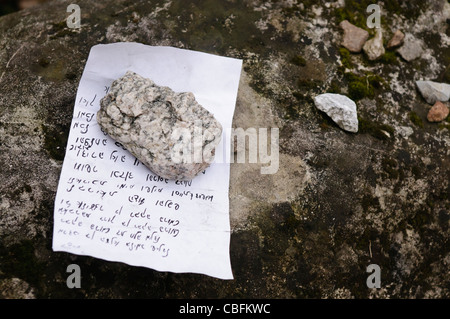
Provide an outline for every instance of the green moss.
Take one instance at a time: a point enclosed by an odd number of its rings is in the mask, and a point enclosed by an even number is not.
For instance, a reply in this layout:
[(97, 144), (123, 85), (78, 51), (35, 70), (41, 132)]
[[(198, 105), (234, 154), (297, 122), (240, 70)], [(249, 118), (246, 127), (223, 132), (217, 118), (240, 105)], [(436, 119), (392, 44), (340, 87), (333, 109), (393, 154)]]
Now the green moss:
[(339, 23), (345, 20), (353, 20), (351, 19), (352, 15), (351, 12), (349, 12), (343, 8), (339, 8), (335, 10), (334, 14), (336, 18), (338, 23)]
[[(366, 12), (368, 6), (377, 2), (370, 0), (345, 0), (345, 7), (338, 8), (333, 12), (339, 24), (342, 20), (347, 20), (353, 24), (372, 33), (373, 33), (373, 29), (369, 29), (367, 25), (367, 17), (371, 14)], [(381, 20), (381, 24), (387, 23), (382, 13)]]
[(385, 134), (387, 133), (392, 136), (394, 133), (394, 128), (386, 124), (380, 124), (360, 117), (358, 118), (359, 124), (359, 132), (369, 134), (374, 137), (381, 140), (389, 140), (389, 136)]
[(359, 128), (358, 129), (360, 133), (370, 133), (377, 128), (377, 124), (370, 121), (360, 117), (358, 118), (359, 126), (358, 124)]
[[(353, 10), (352, 8), (345, 6), (347, 7), (336, 9), (334, 14), (339, 24), (342, 21), (347, 20), (351, 23), (363, 29), (368, 29), (367, 26), (366, 22), (365, 9), (367, 6), (362, 10)], [(346, 3), (351, 2), (356, 3), (356, 1), (346, 1)]]
[(349, 50), (345, 48), (339, 48), (339, 52), (341, 57), (341, 61), (343, 66), (348, 69), (352, 69), (354, 67), (352, 62), (351, 61), (351, 54)]
[[(376, 1), (370, 0), (345, 0), (345, 7), (337, 8), (334, 13), (338, 23), (344, 20), (346, 20), (359, 27), (371, 31), (367, 26), (367, 17), (371, 14), (366, 12), (367, 7), (371, 4), (377, 3)], [(382, 25), (389, 23), (389, 18), (395, 14), (403, 16), (408, 19), (416, 19), (427, 6), (427, 1), (423, 1), (417, 2), (413, 1), (393, 0), (383, 2), (381, 21)]]
[(376, 90), (383, 90), (389, 87), (388, 83), (379, 75), (369, 71), (365, 72), (361, 75), (351, 72), (345, 72), (345, 68), (351, 68), (354, 66), (349, 64), (350, 63), (349, 52), (344, 49), (341, 53), (342, 59), (343, 67), (339, 67), (338, 70), (343, 76), (343, 79), (347, 81), (349, 97), (355, 100), (359, 100), (366, 97), (371, 99), (375, 97)]
[(409, 114), (409, 118), (412, 123), (417, 126), (421, 128), (423, 128), (423, 122), (421, 118), (413, 111), (412, 110)]
[(309, 90), (311, 90), (317, 88), (322, 83), (318, 80), (304, 79), (299, 79), (297, 82), (298, 87), (302, 89)]
[(354, 100), (359, 100), (365, 97), (373, 97), (373, 92), (367, 84), (362, 81), (353, 81), (348, 84), (348, 89), (350, 98)]
[(367, 73), (367, 78), (370, 86), (375, 89), (381, 89), (385, 87), (386, 86), (386, 82), (385, 81), (381, 76), (371, 73)]
[(383, 56), (380, 59), (381, 62), (387, 64), (398, 64), (397, 56), (395, 52), (396, 51), (391, 51), (387, 50)]
[(366, 72), (364, 76), (360, 76), (350, 72), (344, 73), (344, 77), (348, 80), (348, 87), (349, 97), (355, 100), (359, 100), (365, 97), (374, 98), (375, 94), (375, 90), (379, 89), (383, 89), (386, 85), (386, 83), (382, 77), (370, 72)]
[(293, 57), (290, 61), (292, 63), (298, 66), (306, 66), (306, 61), (301, 55), (297, 55)]
[(52, 23), (51, 26), (52, 24), (52, 29), (56, 32), (60, 31), (66, 28), (67, 27), (67, 23), (66, 20), (63, 20), (57, 23)]

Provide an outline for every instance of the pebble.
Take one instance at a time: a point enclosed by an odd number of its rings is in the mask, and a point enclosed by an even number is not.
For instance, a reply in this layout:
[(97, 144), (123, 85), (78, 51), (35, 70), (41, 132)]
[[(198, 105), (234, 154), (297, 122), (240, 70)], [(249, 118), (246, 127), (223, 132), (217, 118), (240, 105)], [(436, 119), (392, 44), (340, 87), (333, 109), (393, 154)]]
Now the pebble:
[(363, 49), (366, 54), (371, 61), (375, 60), (379, 58), (386, 53), (383, 44), (383, 40), (382, 33), (381, 29), (377, 29), (377, 31), (375, 37), (369, 40), (364, 44)]
[(318, 109), (326, 113), (338, 126), (344, 130), (355, 133), (358, 131), (358, 124), (357, 111), (355, 102), (346, 96), (340, 94), (328, 93), (327, 93), (316, 96), (314, 99), (315, 104)]
[(392, 37), (389, 41), (387, 45), (387, 49), (392, 49), (400, 46), (403, 44), (405, 36), (405, 34), (399, 30), (396, 30), (396, 31)]
[(416, 81), (416, 84), (421, 94), (427, 102), (432, 105), (437, 101), (445, 102), (449, 100), (450, 96), (450, 84), (434, 82), (432, 81)]
[(449, 108), (443, 103), (439, 101), (437, 101), (434, 105), (429, 111), (427, 115), (427, 120), (430, 122), (440, 122), (446, 119), (449, 114)]
[(412, 128), (408, 126), (399, 126), (396, 130), (403, 138), (408, 139), (414, 132)]
[(423, 52), (422, 42), (414, 37), (414, 36), (410, 34), (406, 34), (404, 38), (404, 43), (397, 51), (401, 56), (403, 59), (409, 62), (421, 57), (421, 56)]
[(358, 27), (352, 24), (349, 21), (345, 20), (339, 24), (344, 31), (342, 46), (348, 49), (350, 52), (357, 53), (361, 52), (362, 48), (369, 37), (369, 33), (365, 30)]

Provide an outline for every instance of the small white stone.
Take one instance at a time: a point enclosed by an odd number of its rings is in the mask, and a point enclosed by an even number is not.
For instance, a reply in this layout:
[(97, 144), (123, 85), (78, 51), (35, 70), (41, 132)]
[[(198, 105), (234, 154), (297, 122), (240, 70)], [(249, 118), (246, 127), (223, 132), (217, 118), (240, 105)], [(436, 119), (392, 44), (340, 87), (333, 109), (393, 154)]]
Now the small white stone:
[(408, 139), (410, 135), (411, 136), (414, 132), (412, 128), (408, 126), (399, 126), (396, 130), (400, 136), (401, 135), (403, 138)]
[(377, 29), (377, 31), (375, 37), (369, 40), (364, 44), (363, 49), (365, 53), (371, 61), (375, 60), (379, 58), (383, 55), (385, 54), (385, 50), (383, 44), (382, 32), (381, 29)]
[(416, 81), (417, 86), (421, 94), (427, 102), (432, 105), (437, 101), (445, 102), (450, 99), (450, 84), (434, 82), (432, 81)]
[(423, 47), (422, 42), (414, 37), (413, 35), (409, 33), (405, 35), (404, 39), (404, 43), (397, 51), (402, 57), (404, 59), (409, 62), (418, 58), (421, 56), (424, 50)]
[(346, 96), (340, 94), (328, 93), (327, 93), (316, 96), (314, 99), (315, 104), (318, 109), (326, 113), (338, 126), (344, 130), (355, 133), (358, 131), (358, 124), (357, 111), (355, 102)]

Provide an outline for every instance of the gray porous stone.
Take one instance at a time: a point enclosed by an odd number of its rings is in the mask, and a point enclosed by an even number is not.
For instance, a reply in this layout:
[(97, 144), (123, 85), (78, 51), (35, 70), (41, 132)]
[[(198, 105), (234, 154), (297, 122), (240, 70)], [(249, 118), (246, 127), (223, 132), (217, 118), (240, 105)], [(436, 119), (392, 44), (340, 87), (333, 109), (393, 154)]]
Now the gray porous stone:
[(101, 107), (97, 114), (97, 121), (104, 131), (121, 144), (152, 171), (156, 174), (169, 179), (189, 180), (208, 167), (214, 158), (215, 150), (221, 139), (222, 127), (212, 114), (199, 104), (192, 93), (176, 93), (170, 88), (156, 85), (152, 80), (143, 77), (129, 70), (125, 75), (112, 83), (110, 91), (100, 102)]
[(423, 47), (422, 42), (414, 37), (412, 34), (407, 33), (404, 38), (404, 43), (397, 51), (401, 56), (403, 59), (409, 62), (421, 57), (422, 54), (424, 50)]
[(358, 124), (357, 111), (355, 102), (346, 96), (340, 94), (327, 93), (316, 96), (314, 99), (315, 104), (318, 109), (326, 113), (337, 124), (344, 130), (355, 133), (358, 131)]

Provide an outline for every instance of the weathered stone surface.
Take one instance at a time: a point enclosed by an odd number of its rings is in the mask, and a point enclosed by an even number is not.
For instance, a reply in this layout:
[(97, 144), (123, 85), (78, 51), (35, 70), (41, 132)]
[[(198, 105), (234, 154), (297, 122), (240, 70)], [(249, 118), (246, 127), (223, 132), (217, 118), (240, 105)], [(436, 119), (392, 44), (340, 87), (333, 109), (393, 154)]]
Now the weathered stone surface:
[(340, 27), (344, 30), (342, 45), (350, 51), (354, 53), (358, 53), (362, 50), (363, 46), (369, 37), (369, 33), (365, 30), (358, 27), (352, 24), (346, 20), (345, 20), (340, 23)]
[(405, 36), (404, 33), (399, 30), (396, 30), (392, 37), (389, 41), (387, 45), (387, 49), (392, 49), (400, 46), (403, 44)]
[[(300, 6), (294, 1), (205, 1), (153, 0), (147, 1), (109, 0), (99, 1), (77, 0), (81, 13), (81, 29), (68, 29), (66, 23), (68, 1), (55, 1), (0, 18), (0, 182), (0, 286), (8, 290), (6, 297), (67, 298), (418, 298), (450, 298), (450, 260), (448, 242), (450, 237), (449, 168), (450, 127), (446, 120), (435, 126), (426, 120), (427, 110), (415, 84), (416, 79), (438, 79), (447, 66), (450, 49), (445, 43), (450, 5), (446, 0), (429, 1), (411, 0), (398, 11), (389, 6), (383, 7), (382, 29), (389, 30), (397, 25), (423, 41), (427, 48), (420, 60), (407, 63), (396, 59), (370, 62), (352, 55), (343, 71), (339, 22), (350, 15), (362, 16), (354, 7), (355, 0)], [(230, 257), (235, 280), (223, 281), (195, 274), (173, 274), (89, 257), (52, 252), (53, 203), (66, 148), (78, 84), (91, 47), (95, 44), (134, 40), (149, 45), (166, 45), (244, 59), (233, 126), (245, 128), (279, 128), (280, 167), (276, 174), (260, 175), (260, 168), (267, 164), (231, 163), (230, 176), (230, 218), (231, 230)], [(347, 94), (352, 87), (359, 87), (363, 96), (358, 102), (359, 129), (357, 134), (344, 134), (330, 118), (315, 107), (313, 97), (324, 92)], [(67, 289), (67, 266), (76, 263), (81, 267), (81, 289)], [(374, 263), (381, 267), (381, 289), (368, 289), (366, 267)], [(291, 59), (299, 54), (305, 59), (306, 66), (293, 64)]]
[(408, 33), (407, 33), (404, 38), (404, 43), (397, 51), (401, 56), (404, 59), (409, 62), (414, 60), (420, 57), (423, 53), (424, 49), (421, 41), (415, 38), (412, 34)]
[(449, 108), (443, 103), (439, 101), (437, 101), (434, 105), (429, 111), (427, 115), (427, 120), (431, 122), (440, 122), (446, 119), (446, 118), (449, 114)]
[(420, 92), (423, 97), (428, 103), (433, 105), (436, 101), (440, 101), (444, 102), (449, 100), (450, 96), (450, 84), (434, 82), (432, 81), (416, 81), (416, 84)]
[(119, 142), (144, 164), (156, 174), (169, 179), (189, 180), (208, 167), (214, 158), (215, 150), (221, 139), (222, 127), (212, 114), (199, 104), (192, 93), (177, 93), (167, 87), (161, 87), (155, 84), (151, 79), (147, 79), (129, 70), (125, 75), (112, 83), (110, 91), (100, 102), (101, 107), (97, 114), (97, 122), (109, 135)]
[(381, 29), (377, 29), (377, 31), (375, 37), (369, 40), (364, 44), (363, 49), (368, 58), (373, 61), (379, 58), (384, 54), (385, 54), (385, 50), (383, 44), (383, 40), (382, 33)]
[(18, 278), (7, 278), (9, 279), (0, 280), (0, 297), (3, 299), (35, 299), (35, 296), (33, 290), (28, 283)]
[(315, 104), (318, 109), (324, 112), (333, 119), (333, 121), (337, 124), (343, 129), (350, 132), (356, 133), (358, 130), (358, 122), (356, 105), (354, 101), (343, 95), (337, 94), (327, 93), (316, 96), (314, 99)]

